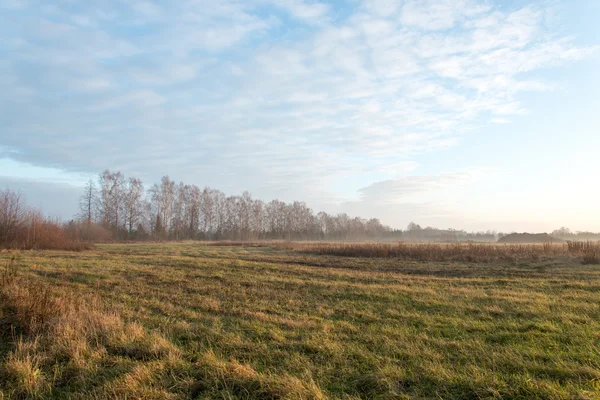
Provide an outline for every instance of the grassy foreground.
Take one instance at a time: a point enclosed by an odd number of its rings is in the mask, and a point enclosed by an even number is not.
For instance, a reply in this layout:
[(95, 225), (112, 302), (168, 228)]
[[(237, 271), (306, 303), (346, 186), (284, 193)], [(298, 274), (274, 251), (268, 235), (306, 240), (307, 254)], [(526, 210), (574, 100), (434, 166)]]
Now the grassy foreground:
[(600, 399), (600, 267), (558, 257), (527, 261), (465, 262), (421, 261), (314, 254), (283, 248), (200, 245), (196, 243), (165, 244), (101, 245), (96, 250), (77, 253), (50, 251), (20, 253), (15, 259), (11, 253), (0, 253), (1, 280), (0, 285), (0, 399), (24, 398), (235, 399), (399, 399), (407, 398)]

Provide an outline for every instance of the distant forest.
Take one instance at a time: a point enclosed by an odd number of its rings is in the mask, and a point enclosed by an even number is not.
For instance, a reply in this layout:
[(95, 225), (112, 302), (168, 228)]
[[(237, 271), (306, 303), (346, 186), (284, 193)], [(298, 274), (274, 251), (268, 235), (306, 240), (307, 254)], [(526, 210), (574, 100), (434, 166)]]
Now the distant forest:
[(146, 190), (140, 179), (126, 178), (122, 173), (105, 170), (99, 177), (97, 182), (89, 181), (80, 200), (80, 212), (76, 221), (90, 226), (97, 225), (111, 232), (114, 238), (124, 240), (251, 240), (270, 239), (293, 240), (363, 240), (393, 236), (394, 231), (376, 219), (353, 218), (346, 214), (330, 215), (324, 212), (315, 213), (303, 202), (286, 203), (278, 200), (267, 202), (253, 198), (247, 191), (238, 196), (227, 196), (222, 191), (206, 187), (202, 189), (193, 184), (177, 183), (166, 176)]
[[(206, 187), (202, 189), (195, 185), (174, 182), (167, 176), (146, 190), (140, 179), (127, 178), (120, 172), (107, 170), (100, 174), (97, 182), (89, 181), (81, 198), (78, 221), (98, 225), (110, 231), (114, 238), (136, 240), (154, 239), (171, 240), (258, 240), (265, 239), (276, 240), (395, 240), (449, 242), (478, 241), (494, 242), (507, 234), (494, 231), (478, 232), (427, 227), (423, 228), (419, 225), (411, 222), (405, 230), (392, 229), (374, 218), (370, 219), (349, 216), (344, 213), (333, 215), (323, 212), (314, 213), (304, 202), (287, 203), (277, 200), (266, 202), (254, 198), (246, 191), (240, 196), (228, 196), (219, 190)], [(573, 233), (565, 227), (550, 233), (555, 237), (563, 239), (591, 239), (600, 240), (600, 234), (585, 232)]]
[[(494, 242), (503, 237), (515, 232), (505, 233), (495, 231), (477, 232), (467, 232), (463, 230), (448, 229), (447, 230), (429, 227), (423, 228), (415, 223), (410, 223), (406, 230), (401, 232), (400, 236), (402, 240), (428, 242), (463, 242), (467, 241), (482, 242)], [(580, 231), (574, 232), (567, 228), (563, 227), (548, 233), (553, 238), (569, 241), (585, 241), (590, 240), (595, 241), (600, 240), (600, 233)]]
[[(126, 178), (123, 173), (106, 170), (98, 176), (97, 181), (89, 180), (81, 197), (79, 214), (66, 224), (46, 218), (38, 211), (27, 206), (23, 195), (10, 189), (0, 190), (0, 247), (43, 248), (68, 247), (67, 243), (139, 240), (320, 240), (340, 241), (377, 240), (423, 242), (494, 242), (507, 234), (494, 231), (478, 232), (424, 227), (411, 222), (405, 230), (392, 229), (374, 218), (370, 219), (349, 216), (344, 213), (333, 215), (323, 212), (314, 213), (304, 202), (287, 203), (277, 200), (266, 202), (253, 198), (247, 191), (238, 196), (228, 196), (219, 190), (175, 182), (165, 175), (159, 182), (146, 189), (139, 178)], [(600, 233), (586, 232), (572, 232), (566, 228), (561, 228), (550, 233), (554, 238), (566, 240), (600, 240)]]

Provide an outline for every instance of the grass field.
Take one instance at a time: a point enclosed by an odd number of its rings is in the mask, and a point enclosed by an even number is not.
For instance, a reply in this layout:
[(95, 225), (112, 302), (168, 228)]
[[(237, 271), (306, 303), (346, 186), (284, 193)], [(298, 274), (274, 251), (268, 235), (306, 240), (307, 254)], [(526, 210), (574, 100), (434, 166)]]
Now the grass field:
[(238, 399), (447, 399), (600, 399), (600, 265), (587, 265), (560, 252), (543, 257), (492, 257), (481, 262), (475, 257), (459, 261), (423, 261), (393, 257), (347, 257), (285, 246), (269, 247), (212, 246), (195, 243), (100, 245), (94, 250), (77, 253), (52, 251), (0, 254), (0, 399), (18, 398)]

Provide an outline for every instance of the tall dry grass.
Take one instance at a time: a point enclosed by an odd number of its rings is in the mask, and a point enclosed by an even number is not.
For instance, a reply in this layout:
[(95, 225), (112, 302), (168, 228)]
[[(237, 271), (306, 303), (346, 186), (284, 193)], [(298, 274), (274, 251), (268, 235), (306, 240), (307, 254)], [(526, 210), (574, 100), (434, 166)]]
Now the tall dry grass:
[(586, 264), (600, 264), (600, 242), (581, 242), (525, 244), (467, 243), (444, 244), (440, 243), (411, 243), (397, 242), (393, 243), (377, 242), (296, 242), (274, 241), (256, 241), (254, 242), (210, 242), (211, 246), (232, 246), (269, 247), (319, 255), (328, 255), (350, 257), (377, 258), (396, 258), (404, 260), (425, 261), (487, 262), (504, 261), (516, 262), (521, 261), (538, 261), (562, 256), (576, 258)]
[(382, 243), (325, 243), (323, 244), (308, 244), (300, 246), (295, 250), (317, 254), (356, 257), (368, 257), (391, 258), (419, 261), (435, 261), (480, 262), (507, 261), (532, 260), (536, 261), (548, 257), (564, 254), (563, 246), (549, 245), (505, 245), (472, 243), (460, 244), (418, 244), (396, 243), (392, 244)]
[(69, 290), (54, 287), (19, 273), (18, 258), (12, 257), (1, 273), (0, 286), (0, 340), (13, 343), (11, 348), (4, 357), (4, 364), (0, 363), (0, 385), (11, 398), (52, 398), (55, 389), (68, 385), (92, 388), (103, 369), (110, 366), (112, 356), (148, 361), (178, 357), (179, 351), (175, 346), (158, 334), (148, 332), (138, 324), (125, 322), (116, 311), (111, 309), (97, 296), (79, 294)]
[(578, 254), (582, 255), (582, 262), (585, 264), (600, 264), (600, 242), (586, 241), (568, 241), (567, 243), (568, 251), (573, 254)]

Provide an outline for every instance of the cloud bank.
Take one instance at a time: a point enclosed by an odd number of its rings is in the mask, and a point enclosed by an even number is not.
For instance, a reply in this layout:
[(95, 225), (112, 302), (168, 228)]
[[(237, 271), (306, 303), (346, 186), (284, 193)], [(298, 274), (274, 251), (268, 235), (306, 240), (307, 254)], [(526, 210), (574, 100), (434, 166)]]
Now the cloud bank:
[(587, 57), (594, 49), (577, 46), (570, 37), (555, 35), (552, 9), (541, 3), (511, 9), (489, 1), (467, 0), (370, 0), (346, 2), (335, 6), (325, 2), (298, 0), (207, 1), (195, 0), (172, 2), (97, 0), (75, 3), (65, 0), (49, 3), (24, 0), (13, 0), (0, 4), (0, 126), (0, 145), (6, 149), (4, 156), (25, 163), (79, 173), (95, 173), (108, 167), (152, 181), (166, 173), (178, 180), (214, 186), (233, 193), (248, 189), (260, 198), (303, 199), (314, 205), (357, 200), (364, 203), (402, 203), (404, 192), (420, 192), (466, 179), (461, 173), (442, 173), (431, 177), (408, 176), (418, 165), (418, 156), (453, 146), (466, 132), (491, 123), (503, 123), (528, 111), (520, 96), (523, 92), (552, 90), (553, 84), (539, 72)]

